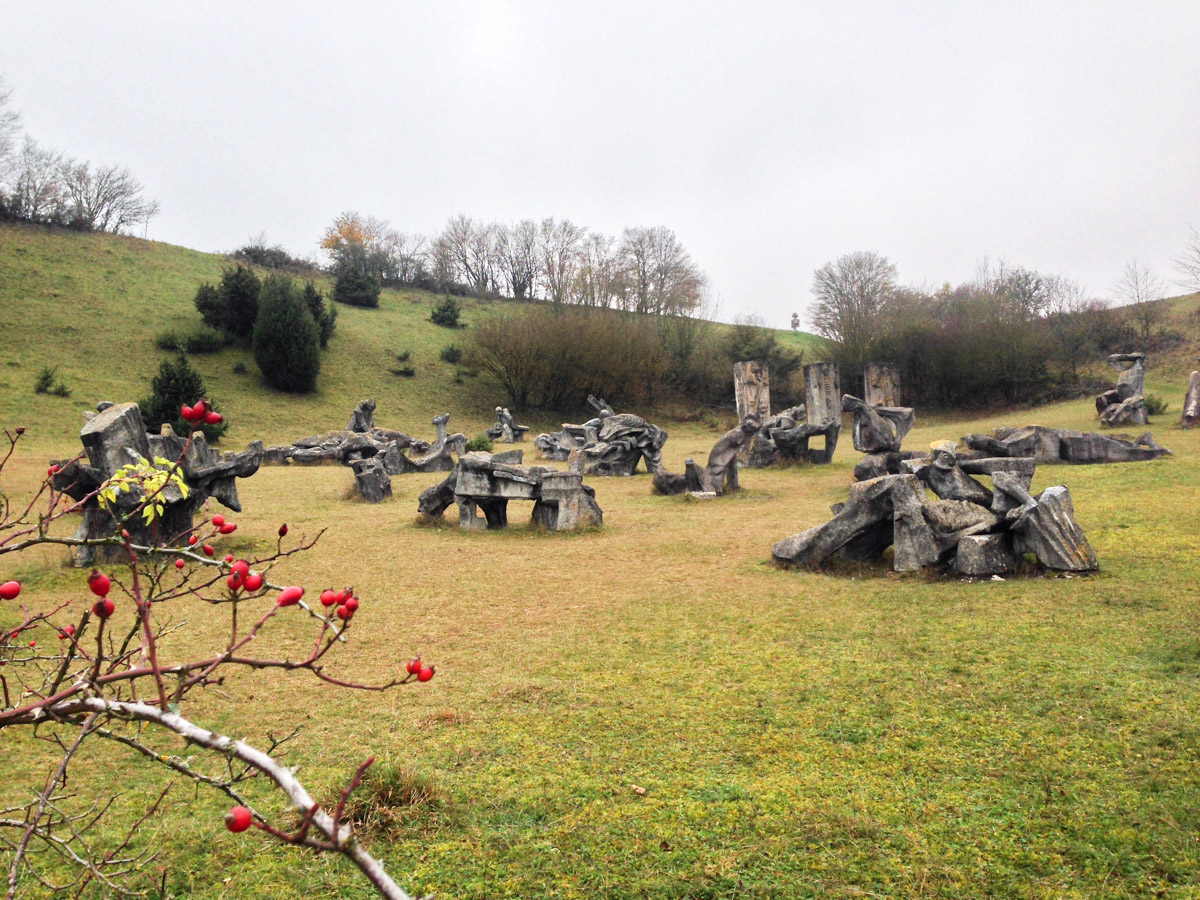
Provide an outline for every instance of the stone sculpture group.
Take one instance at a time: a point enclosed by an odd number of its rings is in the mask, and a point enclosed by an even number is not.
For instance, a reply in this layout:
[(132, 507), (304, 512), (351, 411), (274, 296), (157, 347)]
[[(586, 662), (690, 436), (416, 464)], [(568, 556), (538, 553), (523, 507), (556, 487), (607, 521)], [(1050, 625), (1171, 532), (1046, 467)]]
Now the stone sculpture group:
[[(958, 459), (954, 441), (933, 443), (929, 460), (903, 460), (904, 473), (885, 475), (853, 484), (846, 502), (834, 506), (834, 519), (774, 544), (773, 557), (781, 563), (817, 569), (836, 555), (848, 561), (878, 560), (892, 546), (892, 568), (897, 571), (911, 571), (944, 562), (960, 574), (976, 576), (1009, 574), (1015, 570), (1018, 556), (1031, 552), (1042, 566), (1054, 570), (1085, 572), (1098, 568), (1096, 557), (1076, 521), (1069, 491), (1063, 485), (1048, 488), (1035, 497), (1028, 493), (1036, 463), (1024, 458)], [(974, 476), (991, 477), (991, 490)], [(932, 491), (936, 499), (928, 498), (926, 489)]]
[(1145, 388), (1146, 356), (1143, 352), (1111, 354), (1107, 360), (1108, 365), (1120, 373), (1116, 387), (1096, 396), (1096, 407), (1102, 424), (1109, 426), (1132, 425), (1147, 425), (1149, 415), (1144, 396)]
[(575, 450), (582, 454), (584, 474), (603, 476), (632, 476), (643, 460), (647, 471), (652, 473), (662, 468), (662, 449), (669, 436), (666, 431), (633, 414), (618, 414), (602, 399), (589, 395), (588, 402), (598, 413), (595, 417), (580, 425), (564, 424), (561, 432), (539, 434), (534, 441), (535, 447), (549, 460), (566, 461)]

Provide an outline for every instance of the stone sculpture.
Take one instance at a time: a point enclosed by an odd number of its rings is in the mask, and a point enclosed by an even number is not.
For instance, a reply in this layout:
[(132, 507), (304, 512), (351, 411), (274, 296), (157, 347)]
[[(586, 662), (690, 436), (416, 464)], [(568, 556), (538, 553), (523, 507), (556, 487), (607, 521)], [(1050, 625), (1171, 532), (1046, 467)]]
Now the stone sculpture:
[(1126, 435), (1081, 432), (1042, 426), (1024, 426), (1020, 427), (1001, 427), (988, 434), (968, 434), (961, 439), (970, 449), (995, 457), (1025, 457), (1040, 463), (1093, 464), (1152, 460), (1172, 453), (1154, 441), (1150, 432), (1145, 432), (1135, 440)]
[(365, 459), (357, 460), (351, 463), (355, 478), (355, 491), (368, 502), (377, 503), (392, 496), (391, 477), (379, 455)]
[[(1044, 568), (1084, 573), (1098, 568), (1097, 558), (1076, 521), (1069, 491), (1061, 486), (1048, 488), (1036, 497), (1028, 493), (1036, 463), (1024, 458), (959, 460), (952, 440), (933, 443), (930, 459), (905, 461), (906, 472), (881, 476), (851, 485), (847, 502), (835, 505), (833, 520), (778, 542), (773, 549), (774, 558), (781, 563), (816, 569), (836, 554), (854, 561), (879, 560), (887, 546), (893, 546), (893, 569), (910, 572), (942, 561), (963, 575), (1001, 575), (1015, 570), (1017, 554), (1032, 553)], [(994, 489), (989, 489), (974, 476), (991, 476)], [(927, 487), (938, 499), (927, 497)]]
[(1183, 411), (1181, 417), (1181, 427), (1187, 429), (1193, 427), (1200, 419), (1200, 371), (1193, 371), (1191, 374), (1183, 405)]
[(864, 368), (864, 397), (867, 404), (878, 407), (900, 407), (900, 373), (898, 367), (885, 363), (868, 363)]
[(1140, 352), (1109, 355), (1107, 362), (1110, 366), (1120, 373), (1116, 387), (1097, 396), (1096, 404), (1101, 423), (1110, 426), (1130, 424), (1144, 425), (1148, 423), (1148, 410), (1145, 403), (1144, 392), (1146, 355)]
[(516, 424), (514, 418), (507, 408), (498, 406), (494, 409), (498, 421), (487, 429), (486, 434), (490, 440), (505, 443), (523, 442), (526, 433), (530, 430), (528, 426)]
[(387, 453), (392, 450), (422, 453), (429, 449), (429, 443), (402, 432), (376, 427), (373, 418), (376, 405), (372, 398), (361, 402), (356, 406), (346, 429), (298, 439), (291, 444), (268, 447), (265, 451), (264, 462), (271, 464), (296, 464), (300, 465), (329, 464), (349, 465), (355, 461)]
[(410, 459), (396, 448), (385, 454), (382, 461), (390, 475), (400, 474), (444, 472), (451, 471), (455, 465), (455, 456), (461, 456), (465, 450), (466, 436), (461, 433), (448, 434), (447, 423), (451, 415), (447, 413), (433, 418), (432, 423), (437, 431), (436, 439), (425, 454), (419, 457)]
[(547, 458), (560, 461), (567, 460), (576, 449), (583, 455), (585, 474), (605, 476), (628, 476), (634, 474), (640, 461), (644, 460), (647, 471), (653, 473), (662, 467), (662, 448), (668, 438), (668, 433), (640, 417), (630, 414), (616, 414), (609, 405), (602, 400), (589, 395), (588, 402), (597, 410), (598, 416), (580, 425), (564, 424), (561, 432), (540, 434), (533, 443)]
[[(148, 525), (139, 514), (123, 520), (122, 526), (129, 531), (134, 544), (164, 545), (190, 530), (196, 512), (210, 496), (229, 509), (241, 512), (235, 479), (253, 476), (263, 460), (263, 444), (257, 440), (239, 453), (210, 450), (202, 433), (197, 432), (189, 445), (186, 439), (173, 433), (155, 435), (146, 433), (137, 403), (109, 405), (87, 420), (80, 434), (87, 460), (53, 461), (60, 468), (52, 477), (53, 487), (77, 501), (84, 501), (83, 519), (74, 537), (81, 539), (96, 539), (112, 536), (118, 526), (112, 514), (92, 494), (127, 464), (159, 458), (178, 464), (188, 488), (186, 499), (176, 486), (168, 484), (160, 496), (166, 501), (165, 509), (155, 522)], [(143, 498), (139, 491), (118, 493), (116, 504), (117, 515), (124, 515), (137, 507)], [(75, 563), (82, 566), (95, 562), (98, 551), (95, 546), (72, 547)]]
[(842, 397), (841, 409), (854, 415), (852, 437), (854, 449), (864, 453), (895, 453), (900, 451), (902, 441), (915, 423), (915, 413), (912, 408), (875, 405), (847, 394)]
[[(802, 406), (805, 421), (788, 427), (786, 422), (767, 426), (768, 435), (782, 457), (818, 464), (826, 464), (832, 461), (841, 428), (841, 399), (838, 369), (835, 363), (822, 362), (804, 366), (806, 403)], [(810, 440), (815, 437), (823, 438), (824, 446), (818, 449), (810, 447)]]
[(751, 417), (761, 424), (770, 417), (770, 386), (768, 370), (764, 365), (756, 361), (735, 362), (733, 369), (734, 373), (735, 401), (739, 423)]
[(738, 476), (738, 462), (739, 452), (760, 430), (759, 421), (751, 415), (737, 427), (727, 432), (714, 444), (705, 467), (698, 467), (692, 457), (686, 460), (686, 469), (683, 475), (672, 474), (661, 467), (654, 472), (653, 489), (662, 494), (673, 495), (687, 492), (695, 495), (714, 496), (739, 489)]
[(461, 456), (455, 469), (446, 480), (422, 493), (418, 502), (418, 511), (425, 516), (439, 519), (452, 502), (458, 505), (460, 527), (471, 530), (505, 528), (508, 523), (507, 504), (512, 500), (530, 500), (534, 502), (532, 522), (551, 531), (569, 531), (602, 524), (603, 514), (595, 499), (594, 489), (582, 483), (582, 458), (577, 453), (567, 471), (546, 467), (528, 467), (501, 461), (501, 454), (470, 453)]

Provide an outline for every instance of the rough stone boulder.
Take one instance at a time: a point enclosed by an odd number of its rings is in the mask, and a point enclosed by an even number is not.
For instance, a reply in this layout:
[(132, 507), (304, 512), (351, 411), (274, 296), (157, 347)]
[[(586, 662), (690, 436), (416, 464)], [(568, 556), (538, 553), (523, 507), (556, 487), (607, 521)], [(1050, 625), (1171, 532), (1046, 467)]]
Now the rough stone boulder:
[(351, 464), (355, 477), (355, 490), (365, 500), (372, 503), (377, 503), (392, 496), (391, 478), (380, 457), (376, 456), (367, 459), (357, 460)]
[(528, 426), (516, 424), (514, 418), (507, 408), (497, 406), (494, 410), (498, 420), (486, 430), (486, 435), (493, 441), (504, 443), (514, 443), (524, 441), (525, 434), (530, 430)]
[(666, 431), (633, 414), (616, 414), (604, 400), (589, 396), (588, 401), (599, 412), (596, 417), (580, 425), (564, 424), (561, 432), (539, 434), (533, 443), (546, 458), (565, 462), (576, 451), (582, 452), (585, 474), (604, 476), (628, 476), (633, 475), (642, 459), (648, 472), (653, 473), (662, 467), (662, 448), (669, 436)]
[(429, 449), (429, 443), (402, 432), (375, 426), (373, 417), (376, 405), (372, 398), (357, 404), (346, 429), (300, 438), (287, 445), (277, 445), (266, 448), (264, 462), (277, 465), (315, 465), (326, 464), (349, 465), (357, 460), (366, 459), (395, 450), (423, 453)]
[(1181, 418), (1181, 427), (1187, 429), (1193, 427), (1200, 419), (1200, 371), (1192, 371), (1185, 396)]

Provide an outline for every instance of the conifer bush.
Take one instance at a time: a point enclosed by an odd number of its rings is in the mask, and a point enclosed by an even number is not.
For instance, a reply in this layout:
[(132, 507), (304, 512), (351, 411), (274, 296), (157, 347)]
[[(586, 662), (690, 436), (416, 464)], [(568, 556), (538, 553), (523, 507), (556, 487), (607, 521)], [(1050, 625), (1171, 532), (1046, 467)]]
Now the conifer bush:
[(262, 288), (257, 319), (254, 326), (252, 345), (255, 360), (267, 382), (276, 389), (291, 393), (306, 393), (315, 391), (320, 365), (320, 333), (302, 293), (288, 276), (273, 274), (267, 277)]
[(139, 402), (144, 424), (148, 431), (158, 432), (164, 424), (170, 424), (177, 434), (186, 435), (193, 429), (201, 430), (209, 443), (218, 441), (228, 428), (225, 421), (215, 424), (194, 424), (186, 422), (181, 415), (182, 406), (193, 403), (197, 398), (206, 398), (209, 405), (215, 408), (216, 404), (206, 391), (202, 376), (192, 368), (185, 354), (180, 351), (173, 359), (166, 359), (161, 363), (158, 374), (151, 379), (151, 396)]

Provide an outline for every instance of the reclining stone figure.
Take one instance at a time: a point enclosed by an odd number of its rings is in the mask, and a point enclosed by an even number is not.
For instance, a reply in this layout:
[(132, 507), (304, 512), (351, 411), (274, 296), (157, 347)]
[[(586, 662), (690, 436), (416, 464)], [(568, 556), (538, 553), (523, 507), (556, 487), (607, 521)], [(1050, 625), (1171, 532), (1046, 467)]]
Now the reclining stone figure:
[(705, 467), (698, 467), (692, 458), (687, 458), (685, 474), (681, 475), (674, 474), (661, 467), (654, 471), (653, 486), (657, 492), (669, 495), (688, 493), (718, 495), (739, 489), (738, 474), (738, 454), (761, 431), (757, 417), (748, 416), (739, 426), (728, 431), (714, 444)]
[(970, 449), (998, 457), (1028, 457), (1039, 463), (1093, 464), (1152, 460), (1172, 453), (1155, 442), (1149, 431), (1134, 439), (1127, 435), (1084, 432), (1041, 426), (1001, 427), (988, 434), (968, 434), (961, 439)]
[[(878, 559), (889, 544), (893, 547), (893, 569), (910, 572), (945, 560), (960, 573), (972, 575), (1003, 574), (1015, 569), (1015, 554), (1031, 552), (1046, 569), (1083, 572), (1099, 568), (1094, 553), (1076, 522), (1069, 492), (1062, 486), (1048, 488), (1035, 498), (1028, 492), (1036, 464), (1031, 460), (1014, 458), (958, 460), (954, 441), (940, 441), (932, 445), (930, 459), (904, 461), (906, 473), (887, 475), (853, 484), (846, 502), (835, 506), (833, 520), (777, 542), (772, 551), (778, 562), (816, 569), (835, 554), (851, 560)], [(991, 476), (995, 490), (990, 490), (972, 475)], [(926, 488), (931, 489), (937, 499), (928, 499)]]

